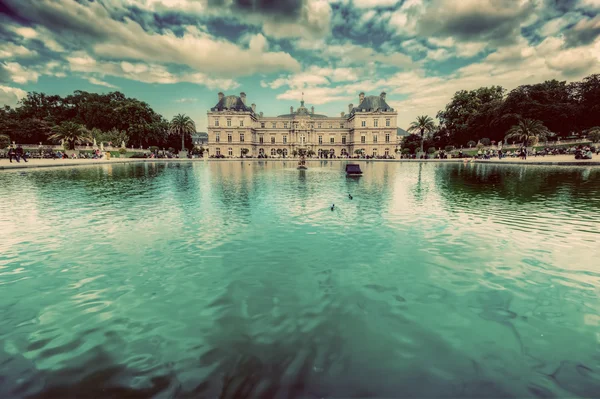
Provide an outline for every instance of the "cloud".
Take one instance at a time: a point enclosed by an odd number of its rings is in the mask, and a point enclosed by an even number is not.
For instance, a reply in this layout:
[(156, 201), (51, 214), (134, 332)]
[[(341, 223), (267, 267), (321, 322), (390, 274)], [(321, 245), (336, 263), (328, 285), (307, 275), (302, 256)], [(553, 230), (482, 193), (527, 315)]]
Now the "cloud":
[(515, 38), (519, 36), (519, 29), (521, 24), (530, 14), (533, 10), (534, 2), (527, 0), (463, 0), (459, 1), (451, 0), (440, 0), (431, 3), (424, 11), (417, 24), (417, 30), (420, 34), (428, 36), (438, 36), (445, 37), (449, 36), (462, 41), (482, 41), (487, 40), (499, 43), (513, 42)]
[(13, 43), (8, 42), (0, 43), (0, 59), (4, 59), (6, 60), (14, 58), (23, 58), (35, 56), (37, 54), (36, 51), (32, 51), (21, 45), (17, 45)]
[(198, 101), (198, 99), (196, 98), (181, 98), (174, 101), (177, 103), (193, 103)]
[(332, 44), (327, 44), (323, 41), (315, 42), (300, 40), (296, 42), (296, 48), (304, 50), (312, 50), (314, 55), (321, 57), (326, 60), (335, 60), (339, 65), (348, 66), (359, 65), (363, 66), (367, 63), (378, 63), (382, 65), (401, 67), (407, 67), (412, 66), (413, 62), (411, 57), (396, 50), (385, 53), (379, 52), (373, 48), (359, 45), (347, 41), (342, 43)]
[(102, 81), (93, 77), (91, 77), (87, 80), (91, 83), (95, 85), (103, 86), (111, 88), (118, 88), (118, 86), (113, 85), (109, 83)]
[(0, 85), (0, 105), (7, 105), (13, 107), (15, 107), (20, 99), (24, 98), (28, 94), (24, 90), (17, 88), (6, 86)]
[(240, 86), (237, 82), (231, 79), (213, 78), (206, 74), (198, 72), (187, 71), (171, 72), (167, 67), (157, 64), (110, 61), (98, 61), (85, 52), (76, 52), (67, 58), (69, 68), (72, 72), (76, 72), (101, 76), (113, 76), (148, 83), (171, 84), (183, 82), (203, 85), (210, 89), (218, 89), (227, 90)]
[(3, 68), (10, 77), (10, 80), (15, 83), (20, 84), (24, 84), (30, 82), (37, 82), (40, 73), (30, 69), (24, 67), (20, 64), (16, 62), (9, 62), (5, 63), (0, 63), (0, 68)]
[(399, 1), (400, 0), (357, 0), (352, 3), (354, 7), (359, 8), (363, 8), (386, 7), (391, 7), (396, 5)]
[(222, 38), (215, 37), (193, 26), (184, 26), (183, 35), (178, 35), (168, 30), (160, 34), (145, 31), (136, 21), (126, 18), (119, 22), (111, 18), (107, 9), (98, 2), (79, 3), (74, 0), (39, 0), (26, 9), (14, 8), (23, 16), (55, 33), (54, 39), (64, 41), (60, 44), (73, 47), (74, 43), (64, 42), (66, 40), (76, 40), (77, 47), (84, 48), (89, 52), (107, 59), (119, 58), (128, 60), (185, 65), (199, 72), (223, 76), (245, 76), (260, 72), (295, 71), (300, 69), (300, 65), (290, 54), (283, 52), (269, 52), (257, 47), (243, 48)]
[(570, 47), (574, 47), (591, 43), (600, 35), (600, 15), (596, 15), (593, 19), (588, 18), (582, 19), (573, 27), (565, 32), (566, 41), (566, 45)]

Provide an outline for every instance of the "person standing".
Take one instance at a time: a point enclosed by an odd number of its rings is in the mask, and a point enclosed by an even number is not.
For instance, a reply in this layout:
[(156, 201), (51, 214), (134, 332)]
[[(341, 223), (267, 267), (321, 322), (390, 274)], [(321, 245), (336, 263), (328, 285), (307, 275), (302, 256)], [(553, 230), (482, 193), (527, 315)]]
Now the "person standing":
[(24, 158), (22, 159), (26, 162), (28, 162), (25, 155), (24, 151), (21, 145), (18, 145), (18, 146), (15, 152), (16, 154), (16, 158), (17, 162), (20, 162), (20, 158)]
[(14, 157), (17, 161), (18, 162), (20, 162), (16, 155), (15, 149), (11, 146), (10, 145), (8, 152), (9, 160), (11, 164)]

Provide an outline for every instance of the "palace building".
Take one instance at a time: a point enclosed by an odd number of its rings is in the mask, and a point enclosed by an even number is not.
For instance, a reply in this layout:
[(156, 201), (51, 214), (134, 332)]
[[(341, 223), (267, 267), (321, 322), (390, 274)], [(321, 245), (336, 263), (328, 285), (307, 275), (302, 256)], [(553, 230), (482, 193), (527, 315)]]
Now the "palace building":
[(218, 94), (218, 103), (208, 111), (208, 151), (210, 155), (222, 155), (226, 157), (239, 157), (243, 155), (256, 157), (260, 155), (269, 157), (290, 156), (297, 150), (313, 151), (316, 157), (323, 154), (337, 157), (356, 154), (357, 150), (368, 156), (394, 156), (397, 139), (397, 112), (386, 103), (386, 93), (382, 92), (379, 96), (367, 96), (363, 93), (359, 93), (359, 104), (355, 107), (349, 104), (347, 113), (341, 112), (340, 116), (332, 117), (315, 113), (314, 106), (307, 110), (302, 99), (300, 107), (295, 110), (290, 106), (290, 113), (277, 116), (264, 116), (262, 112), (256, 113), (256, 104), (247, 105), (246, 94), (241, 92), (239, 96)]

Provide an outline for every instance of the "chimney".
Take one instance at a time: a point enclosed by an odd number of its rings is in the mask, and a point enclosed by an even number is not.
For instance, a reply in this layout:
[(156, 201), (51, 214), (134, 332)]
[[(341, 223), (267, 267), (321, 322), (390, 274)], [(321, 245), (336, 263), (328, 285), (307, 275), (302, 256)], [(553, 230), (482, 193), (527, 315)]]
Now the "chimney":
[(314, 106), (311, 106), (311, 114), (314, 114)]
[(341, 112), (341, 117), (343, 118), (345, 114), (344, 112)]
[(261, 118), (263, 117), (263, 113), (262, 110), (259, 114)]
[(224, 95), (222, 92), (219, 92), (218, 95), (218, 100), (221, 101), (223, 99)]
[(251, 104), (252, 110), (252, 112), (255, 112), (256, 108), (256, 104), (252, 103), (254, 104)]
[(290, 106), (290, 112), (292, 115), (294, 111), (293, 110), (293, 106)]
[(365, 93), (363, 92), (362, 91), (359, 95), (359, 106), (361, 102), (362, 104), (363, 99), (364, 101)]
[(352, 103), (348, 105), (348, 114), (351, 114), (352, 113), (352, 109), (354, 108)]
[(381, 92), (380, 97), (384, 102), (386, 99), (386, 94), (385, 92)]
[(244, 105), (246, 104), (246, 93), (242, 92), (240, 93), (240, 97)]

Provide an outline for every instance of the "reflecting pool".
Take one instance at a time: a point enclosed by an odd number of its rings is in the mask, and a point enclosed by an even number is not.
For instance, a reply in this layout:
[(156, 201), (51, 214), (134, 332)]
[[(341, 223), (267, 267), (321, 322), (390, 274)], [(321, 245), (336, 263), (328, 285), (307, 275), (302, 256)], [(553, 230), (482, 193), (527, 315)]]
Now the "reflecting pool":
[(0, 398), (122, 397), (308, 397), (596, 397), (600, 391), (600, 169), (473, 164), (362, 163), (363, 177), (346, 178), (343, 162), (310, 162), (308, 171), (296, 171), (294, 162), (217, 162), (124, 164), (0, 173)]

